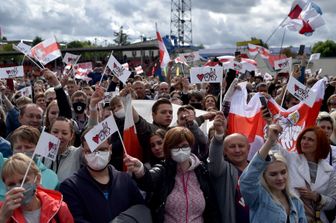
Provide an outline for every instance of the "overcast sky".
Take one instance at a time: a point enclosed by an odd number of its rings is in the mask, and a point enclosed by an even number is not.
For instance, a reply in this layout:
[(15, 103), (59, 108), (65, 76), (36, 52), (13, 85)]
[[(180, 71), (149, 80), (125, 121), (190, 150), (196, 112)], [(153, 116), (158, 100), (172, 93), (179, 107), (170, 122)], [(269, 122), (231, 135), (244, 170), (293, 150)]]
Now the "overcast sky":
[[(140, 39), (141, 34), (151, 38), (155, 38), (155, 22), (159, 23), (158, 28), (162, 36), (170, 33), (170, 10), (171, 4), (169, 0), (42, 0), (2, 0), (0, 6), (0, 25), (3, 31), (3, 35), (9, 39), (32, 39), (38, 35), (45, 38), (55, 35), (59, 41), (84, 40), (93, 40), (97, 37), (97, 42), (102, 44), (105, 40), (112, 42), (114, 31), (118, 31), (120, 26), (122, 26), (132, 42)], [(192, 5), (193, 44), (202, 44), (207, 48), (222, 48), (234, 46), (236, 41), (243, 41), (255, 37), (265, 40), (287, 15), (293, 0), (193, 0)], [(327, 39), (336, 40), (336, 23), (334, 19), (336, 15), (336, 0), (316, 0), (322, 9), (326, 25), (317, 30), (310, 38), (291, 31), (286, 32), (284, 44), (297, 46), (301, 44), (311, 45), (317, 41), (323, 41)], [(280, 28), (268, 44), (275, 46), (280, 46), (284, 30)]]

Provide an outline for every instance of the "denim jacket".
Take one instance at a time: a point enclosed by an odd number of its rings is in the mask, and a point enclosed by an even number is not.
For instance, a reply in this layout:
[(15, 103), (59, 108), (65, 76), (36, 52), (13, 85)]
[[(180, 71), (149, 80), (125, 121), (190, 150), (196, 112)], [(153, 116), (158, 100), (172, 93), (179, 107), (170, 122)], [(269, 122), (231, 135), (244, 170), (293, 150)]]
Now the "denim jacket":
[[(270, 193), (262, 185), (260, 181), (263, 173), (269, 162), (264, 160), (260, 157), (259, 153), (256, 153), (254, 157), (242, 174), (240, 178), (240, 190), (245, 201), (249, 205), (250, 209), (250, 223), (259, 222), (287, 223), (287, 214), (283, 207), (279, 203), (275, 202)], [(307, 222), (302, 201), (298, 198), (292, 195), (288, 195), (290, 209), (289, 220), (290, 223), (305, 223)]]

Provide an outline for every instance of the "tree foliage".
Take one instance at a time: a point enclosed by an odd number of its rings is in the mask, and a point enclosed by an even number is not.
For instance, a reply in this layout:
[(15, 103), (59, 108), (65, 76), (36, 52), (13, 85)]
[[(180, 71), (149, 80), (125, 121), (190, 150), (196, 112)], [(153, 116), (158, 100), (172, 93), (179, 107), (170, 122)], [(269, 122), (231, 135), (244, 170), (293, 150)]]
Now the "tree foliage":
[(43, 41), (43, 39), (41, 37), (37, 36), (33, 39), (32, 44), (32, 46), (34, 46)]
[(321, 53), (321, 56), (324, 57), (336, 57), (336, 43), (334, 41), (330, 40), (325, 40), (327, 41), (320, 41), (314, 44), (312, 49), (312, 53)]
[(113, 41), (117, 44), (115, 45), (121, 46), (128, 45), (131, 43), (128, 40), (128, 36), (127, 34), (123, 32), (123, 26), (121, 26), (119, 32), (114, 32), (114, 36), (116, 37)]

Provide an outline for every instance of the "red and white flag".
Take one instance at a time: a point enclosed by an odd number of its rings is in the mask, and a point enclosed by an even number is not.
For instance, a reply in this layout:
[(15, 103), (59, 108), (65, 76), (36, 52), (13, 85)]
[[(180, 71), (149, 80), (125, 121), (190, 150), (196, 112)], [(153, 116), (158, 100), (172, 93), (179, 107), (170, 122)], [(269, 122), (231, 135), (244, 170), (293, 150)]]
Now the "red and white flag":
[(34, 153), (55, 161), (58, 151), (60, 143), (60, 140), (56, 137), (55, 136), (44, 131), (42, 131), (38, 142), (35, 149)]
[(116, 123), (115, 122), (113, 115), (112, 115), (107, 118), (95, 126), (84, 136), (87, 143), (91, 152), (92, 152), (100, 145), (111, 136), (114, 132), (118, 131), (118, 128)]
[(92, 62), (87, 62), (85, 63), (79, 63), (74, 66), (75, 78), (78, 79), (84, 79), (84, 80), (88, 78), (87, 76), (92, 70)]
[(168, 64), (170, 60), (170, 59), (169, 55), (162, 38), (161, 37), (161, 36), (158, 30), (156, 31), (157, 37), (157, 38), (159, 46), (160, 65), (160, 66), (163, 70)]
[(301, 13), (306, 6), (307, 6), (308, 2), (307, 0), (294, 0), (294, 2), (293, 2), (289, 13), (288, 16), (289, 17), (292, 19), (294, 19), (298, 18)]
[(130, 94), (125, 97), (124, 105), (125, 103), (125, 119), (124, 126), (123, 139), (126, 151), (125, 152), (129, 155), (133, 157), (135, 157), (142, 161), (143, 157), (143, 151), (139, 142), (133, 118), (132, 105), (131, 101), (131, 96)]
[[(266, 122), (263, 120), (261, 111), (260, 94), (258, 93), (253, 96), (247, 104), (247, 97), (246, 82), (239, 84), (242, 88), (235, 91), (231, 99), (231, 105), (228, 120), (228, 134), (236, 133), (240, 133), (246, 136), (251, 144), (251, 148), (249, 158), (251, 158), (264, 142), (263, 137), (265, 133)], [(279, 139), (279, 141), (284, 148), (290, 151), (295, 150), (295, 144), (297, 137), (302, 130), (306, 127), (314, 125), (321, 106), (324, 94), (326, 80), (323, 79), (318, 81), (311, 89), (311, 90), (316, 96), (312, 107), (309, 107), (306, 103), (302, 102), (288, 109), (283, 108), (272, 99), (268, 100), (268, 107), (273, 117), (273, 121), (278, 123), (283, 127), (283, 132)]]
[(248, 44), (248, 49), (250, 56), (254, 56), (259, 55), (263, 58), (266, 59), (268, 59), (270, 55), (270, 51), (267, 49), (261, 46), (256, 45), (252, 44)]
[(135, 68), (136, 75), (137, 73), (138, 75), (143, 73), (143, 70), (141, 65), (140, 65), (136, 67)]
[(61, 52), (59, 46), (59, 45), (56, 41), (55, 37), (47, 39), (31, 48), (31, 56), (37, 60), (44, 65), (45, 65), (61, 56)]
[(67, 52), (64, 57), (62, 61), (64, 61), (62, 62), (66, 64), (69, 65), (67, 64), (75, 65), (79, 59), (81, 55), (77, 55), (73, 54)]

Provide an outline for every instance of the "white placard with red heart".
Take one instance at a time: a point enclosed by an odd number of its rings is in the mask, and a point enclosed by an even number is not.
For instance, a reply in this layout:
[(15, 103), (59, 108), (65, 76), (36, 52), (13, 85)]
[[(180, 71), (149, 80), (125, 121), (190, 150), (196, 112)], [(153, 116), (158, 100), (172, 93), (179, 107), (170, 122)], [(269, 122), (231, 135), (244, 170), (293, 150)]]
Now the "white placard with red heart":
[(223, 78), (223, 67), (219, 66), (214, 66), (216, 67), (192, 67), (190, 71), (190, 82), (193, 83), (221, 83)]
[(11, 67), (8, 67), (0, 68), (0, 77), (1, 79), (8, 78), (23, 77), (24, 75), (24, 71), (23, 66), (15, 66)]

